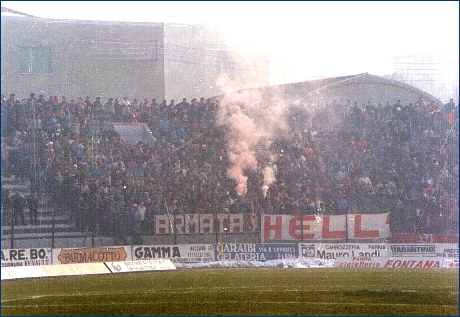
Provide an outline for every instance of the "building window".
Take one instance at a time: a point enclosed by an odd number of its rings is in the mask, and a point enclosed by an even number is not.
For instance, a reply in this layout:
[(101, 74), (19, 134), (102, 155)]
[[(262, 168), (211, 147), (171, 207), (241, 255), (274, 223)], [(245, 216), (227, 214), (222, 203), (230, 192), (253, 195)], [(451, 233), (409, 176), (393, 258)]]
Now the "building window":
[(20, 73), (25, 74), (52, 74), (51, 59), (51, 52), (50, 48), (42, 47), (20, 47)]
[(128, 41), (124, 42), (107, 39), (105, 40), (82, 40), (81, 42), (88, 47), (88, 52), (86, 52), (88, 58), (99, 60), (120, 60), (143, 61), (158, 61), (158, 41), (140, 41), (134, 42)]

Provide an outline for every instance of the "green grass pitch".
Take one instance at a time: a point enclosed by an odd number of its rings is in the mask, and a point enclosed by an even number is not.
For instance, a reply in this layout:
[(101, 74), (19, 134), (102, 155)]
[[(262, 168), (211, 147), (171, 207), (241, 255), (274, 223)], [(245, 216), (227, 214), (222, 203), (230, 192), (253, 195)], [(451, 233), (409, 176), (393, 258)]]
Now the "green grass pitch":
[(178, 315), (283, 315), (391, 315), (395, 316), (412, 315), (445, 315), (458, 316), (458, 270), (436, 270), (338, 269), (306, 269), (256, 268), (252, 269), (205, 269), (162, 271), (130, 274), (117, 274), (7, 281), (2, 281), (2, 315)]

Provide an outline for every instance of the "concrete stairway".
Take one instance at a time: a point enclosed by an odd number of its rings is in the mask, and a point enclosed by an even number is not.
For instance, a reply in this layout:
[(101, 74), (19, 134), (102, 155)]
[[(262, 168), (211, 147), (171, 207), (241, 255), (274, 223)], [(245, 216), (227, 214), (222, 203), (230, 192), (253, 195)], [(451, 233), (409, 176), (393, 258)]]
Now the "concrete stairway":
[[(19, 225), (12, 226), (13, 214), (11, 209), (2, 209), (1, 220), (2, 218), (1, 228), (2, 248), (9, 247), (13, 238), (14, 242), (22, 240), (30, 240), (51, 239), (54, 234), (54, 238), (67, 238), (72, 239), (86, 237), (87, 233), (77, 231), (69, 214), (57, 210), (54, 214), (54, 222), (53, 219), (53, 210), (47, 206), (41, 201), (39, 205), (38, 214), (38, 225), (30, 225), (29, 211), (27, 207), (24, 210), (25, 225), (22, 225), (19, 217)], [(13, 177), (2, 177), (1, 181), (3, 189), (8, 189), (13, 194), (16, 190), (27, 198), (30, 194), (30, 183), (21, 181)]]

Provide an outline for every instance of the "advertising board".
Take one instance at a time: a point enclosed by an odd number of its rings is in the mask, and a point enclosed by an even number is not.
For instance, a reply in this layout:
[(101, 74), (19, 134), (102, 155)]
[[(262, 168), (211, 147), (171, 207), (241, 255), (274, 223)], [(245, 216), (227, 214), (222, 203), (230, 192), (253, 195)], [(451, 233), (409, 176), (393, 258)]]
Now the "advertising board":
[(438, 269), (443, 268), (443, 262), (444, 262), (442, 258), (434, 258), (419, 257), (415, 258), (399, 257), (393, 257), (388, 259), (382, 268), (401, 269)]
[(126, 261), (131, 260), (131, 246), (118, 246), (116, 247), (107, 247), (85, 248), (63, 249), (53, 249), (52, 251), (53, 260), (52, 264), (67, 264), (99, 262), (118, 261)]
[(110, 272), (107, 267), (102, 263), (72, 263), (74, 264), (54, 265), (46, 266), (42, 266), (43, 271), (46, 273), (46, 276), (59, 276), (80, 275), (103, 274), (111, 273)]
[(456, 259), (458, 264), (459, 254), (459, 243), (451, 244), (439, 243), (441, 244), (435, 244), (437, 254), (442, 254), (444, 258)]
[(278, 244), (270, 243), (264, 244), (232, 243), (224, 243), (221, 245), (218, 244), (215, 250), (215, 256), (217, 261), (229, 260), (230, 261), (261, 261), (291, 258), (297, 258), (297, 244), (292, 243)]
[(445, 244), (441, 243), (423, 244), (317, 244), (299, 243), (299, 252), (304, 257), (314, 257), (320, 259), (331, 259), (335, 260), (334, 267), (345, 268), (380, 268), (403, 269), (429, 269), (452, 268), (458, 268), (458, 244)]
[(134, 272), (145, 271), (168, 270), (175, 270), (176, 268), (170, 259), (156, 259), (154, 260), (144, 260), (134, 261), (112, 262), (107, 262), (105, 263), (111, 272), (112, 273), (121, 273)]
[(440, 243), (425, 243), (423, 244), (389, 244), (390, 257), (394, 258), (403, 257), (427, 257), (450, 258), (459, 258), (458, 244)]
[(335, 261), (333, 266), (339, 268), (383, 268), (388, 260), (388, 258), (379, 257), (381, 258), (370, 257), (354, 257), (352, 258), (339, 258)]
[(431, 269), (454, 268), (456, 263), (458, 269), (458, 261), (447, 261), (447, 259), (435, 257), (426, 258), (424, 257), (411, 258), (405, 257), (383, 258), (369, 258), (363, 257), (361, 258), (353, 258), (349, 259), (345, 258), (340, 258), (335, 261), (334, 267), (345, 268), (369, 268), (404, 269)]
[(144, 245), (140, 246), (133, 246), (132, 251), (132, 256), (133, 260), (142, 260), (162, 258), (168, 258), (175, 262), (195, 263), (198, 262), (209, 262), (214, 261), (214, 247), (210, 244), (186, 244), (184, 245), (152, 245), (148, 246)]
[(458, 258), (454, 259), (450, 258), (446, 258), (442, 260), (444, 261), (443, 262), (442, 267), (444, 268), (455, 269), (459, 269), (459, 260)]
[(13, 279), (60, 276), (99, 274), (106, 274), (111, 273), (104, 263), (81, 263), (79, 264), (53, 265), (23, 266), (11, 267), (2, 267), (1, 272), (1, 280)]
[(356, 261), (361, 261), (357, 259), (365, 258), (374, 260), (379, 259), (388, 259), (388, 248), (387, 244), (369, 243), (299, 243), (299, 256), (306, 258), (313, 258), (331, 260), (345, 259), (350, 260), (356, 259)]
[(1, 249), (1, 267), (29, 266), (44, 265), (48, 265), (52, 264), (52, 257), (51, 248), (32, 248), (28, 249)]
[(17, 279), (28, 278), (45, 277), (47, 276), (45, 272), (43, 271), (42, 266), (17, 266), (15, 267), (1, 267), (1, 280), (6, 280)]

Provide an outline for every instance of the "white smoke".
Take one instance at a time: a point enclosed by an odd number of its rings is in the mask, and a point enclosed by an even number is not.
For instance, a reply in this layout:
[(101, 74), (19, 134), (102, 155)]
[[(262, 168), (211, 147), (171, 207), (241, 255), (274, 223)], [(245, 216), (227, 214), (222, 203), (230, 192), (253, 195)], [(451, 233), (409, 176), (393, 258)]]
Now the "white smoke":
[(264, 199), (265, 197), (270, 185), (274, 183), (276, 180), (277, 166), (274, 164), (267, 166), (263, 169), (263, 183), (262, 188)]

